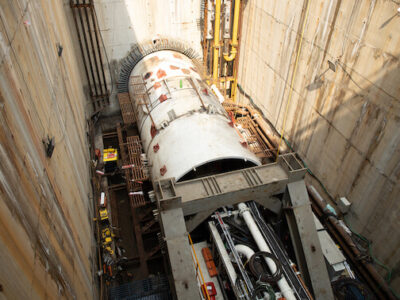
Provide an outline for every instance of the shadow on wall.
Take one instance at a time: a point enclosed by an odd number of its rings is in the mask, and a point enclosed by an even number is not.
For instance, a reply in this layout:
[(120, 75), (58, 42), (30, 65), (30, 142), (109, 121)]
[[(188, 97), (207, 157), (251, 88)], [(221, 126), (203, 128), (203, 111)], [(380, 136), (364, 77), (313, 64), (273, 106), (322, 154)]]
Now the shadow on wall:
[[(334, 197), (345, 196), (352, 201), (351, 211), (346, 219), (352, 227), (373, 241), (372, 250), (381, 261), (394, 268), (391, 286), (396, 287), (400, 277), (395, 267), (400, 265), (400, 205), (399, 197), (400, 193), (400, 98), (387, 93), (385, 88), (400, 86), (400, 71), (398, 57), (390, 57), (384, 67), (391, 70), (382, 75), (378, 74), (361, 75), (351, 69), (341, 62), (326, 62), (326, 68), (311, 80), (309, 75), (302, 76), (298, 75), (301, 85), (297, 85), (288, 112), (285, 134), (291, 145), (305, 160), (313, 173), (323, 182)], [(286, 90), (281, 106), (278, 124), (282, 124), (288, 97), (289, 86)], [(268, 111), (268, 107), (256, 102), (263, 112)], [(374, 78), (373, 82), (366, 81), (364, 77)], [(387, 271), (381, 269), (383, 276)], [(283, 129), (278, 125), (277, 130)]]
[[(400, 260), (400, 180), (400, 76), (398, 44), (400, 40), (398, 30), (400, 15), (396, 13), (398, 5), (390, 2), (370, 1), (282, 1), (278, 4), (266, 1), (248, 1), (244, 13), (239, 72), (239, 82), (278, 130), (282, 130), (292, 77), (300, 38), (307, 9), (307, 3), (311, 3), (303, 37), (298, 67), (295, 75), (293, 96), (288, 110), (285, 134), (296, 151), (303, 157), (310, 168), (324, 184), (333, 197), (345, 196), (354, 204), (347, 219), (354, 229), (373, 241), (373, 251), (378, 258), (391, 267), (399, 266)], [(393, 276), (392, 287), (400, 287), (400, 276)]]

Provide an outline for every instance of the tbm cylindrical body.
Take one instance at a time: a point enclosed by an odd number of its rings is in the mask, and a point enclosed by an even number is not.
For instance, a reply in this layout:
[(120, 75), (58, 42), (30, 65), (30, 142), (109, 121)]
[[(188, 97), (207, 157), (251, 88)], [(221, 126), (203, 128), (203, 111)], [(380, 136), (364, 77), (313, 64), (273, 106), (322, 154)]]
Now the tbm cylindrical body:
[[(148, 55), (141, 59), (132, 70), (130, 77), (129, 92), (137, 113), (137, 122), (144, 149), (148, 158), (152, 180), (174, 177), (178, 181), (229, 171), (261, 164), (259, 160), (252, 152), (247, 149), (237, 131), (232, 125), (230, 118), (214, 94), (203, 81), (192, 60), (179, 52), (168, 50), (162, 50)], [(142, 77), (144, 82), (141, 87), (137, 85)]]

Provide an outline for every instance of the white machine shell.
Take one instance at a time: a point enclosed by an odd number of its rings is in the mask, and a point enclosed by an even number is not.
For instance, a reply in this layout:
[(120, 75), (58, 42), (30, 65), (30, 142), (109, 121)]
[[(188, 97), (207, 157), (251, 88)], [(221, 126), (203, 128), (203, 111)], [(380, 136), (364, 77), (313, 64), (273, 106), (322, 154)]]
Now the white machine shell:
[[(148, 157), (152, 180), (175, 177), (177, 181), (186, 174), (207, 163), (229, 159), (236, 159), (254, 165), (260, 165), (260, 160), (243, 145), (243, 141), (235, 128), (230, 125), (230, 119), (226, 112), (217, 98), (204, 82), (190, 59), (184, 55), (174, 51), (162, 50), (148, 55), (138, 62), (131, 72), (129, 90), (131, 98), (136, 107), (138, 126), (144, 149)], [(148, 95), (147, 106), (138, 102), (134, 84), (141, 76), (145, 83), (146, 94)]]

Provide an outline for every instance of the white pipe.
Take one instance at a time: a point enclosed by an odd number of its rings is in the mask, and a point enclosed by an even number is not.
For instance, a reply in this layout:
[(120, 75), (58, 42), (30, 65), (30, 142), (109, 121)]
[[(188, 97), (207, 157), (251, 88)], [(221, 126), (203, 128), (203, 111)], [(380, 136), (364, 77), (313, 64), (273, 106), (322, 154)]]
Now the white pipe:
[(248, 261), (253, 256), (255, 252), (249, 247), (245, 245), (239, 244), (234, 246), (236, 247), (235, 248), (238, 253), (245, 255)]
[(207, 26), (206, 39), (208, 40), (212, 40), (213, 38), (213, 30), (214, 12), (214, 8), (213, 1), (211, 0), (207, 0), (207, 11), (208, 9), (207, 16)]
[(230, 30), (231, 20), (230, 22), (231, 16), (231, 0), (224, 0), (224, 29), (223, 38), (226, 39), (230, 39)]
[[(266, 252), (271, 253), (271, 251), (264, 239), (250, 212), (246, 204), (241, 203), (237, 206), (239, 207), (240, 214), (244, 219), (259, 249)], [(294, 294), (285, 277), (283, 275), (280, 280), (277, 282), (278, 286), (284, 297), (288, 300), (296, 300)], [(277, 268), (273, 260), (266, 258), (266, 262), (272, 274), (276, 272)]]
[(221, 237), (216, 228), (214, 224), (210, 222), (209, 224), (210, 228), (211, 231), (221, 255), (223, 264), (224, 264), (227, 271), (229, 277), (233, 286), (235, 286), (237, 275), (232, 263), (231, 262), (229, 258), (229, 254), (227, 252)]
[(223, 103), (225, 101), (224, 97), (214, 83), (211, 87), (211, 90), (214, 92), (218, 99), (220, 103)]

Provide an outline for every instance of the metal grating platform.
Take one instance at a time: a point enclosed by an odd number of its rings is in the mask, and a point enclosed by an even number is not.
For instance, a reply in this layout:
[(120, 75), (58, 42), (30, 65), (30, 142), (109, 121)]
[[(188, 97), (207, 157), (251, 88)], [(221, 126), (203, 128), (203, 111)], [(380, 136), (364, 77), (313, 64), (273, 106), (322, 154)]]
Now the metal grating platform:
[(170, 294), (170, 290), (167, 277), (162, 275), (159, 276), (142, 280), (138, 280), (115, 287), (110, 287), (110, 295), (109, 299), (114, 300), (168, 300), (172, 299)]
[(150, 105), (150, 102), (148, 94), (139, 94), (134, 96), (135, 98), (135, 103), (138, 105), (136, 106), (143, 105)]
[(130, 79), (130, 85), (132, 88), (133, 94), (136, 95), (146, 94), (146, 92), (147, 92), (145, 83), (142, 77), (140, 76), (131, 76)]
[(121, 110), (121, 112), (124, 124), (128, 125), (133, 124), (136, 122), (136, 118), (133, 105), (131, 101), (128, 93), (121, 93), (117, 94)]
[(226, 111), (234, 116), (236, 126), (237, 126), (240, 133), (247, 143), (249, 150), (259, 157), (271, 159), (276, 157), (276, 149), (269, 143), (267, 138), (258, 125), (253, 119), (249, 113), (246, 108), (242, 107), (237, 104), (231, 102), (225, 101), (223, 104), (223, 106)]
[(132, 176), (134, 180), (140, 180), (140, 181), (148, 179), (148, 177), (145, 173), (141, 157), (142, 151), (142, 147), (141, 142), (139, 136), (129, 136), (131, 137), (127, 137), (127, 144), (129, 159), (130, 164), (133, 164), (134, 166), (135, 167), (131, 168), (132, 172)]
[(272, 152), (275, 149), (269, 149), (263, 140), (260, 135), (261, 133), (257, 131), (257, 126), (252, 119), (248, 116), (243, 116), (245, 117), (240, 117), (236, 118), (236, 123), (242, 127), (243, 132), (241, 132), (247, 143), (250, 151), (254, 153), (259, 157), (263, 157), (272, 158), (273, 156)]
[(146, 204), (144, 196), (142, 190), (142, 182), (148, 179), (148, 175), (146, 171), (141, 158), (142, 151), (142, 147), (139, 136), (128, 136), (125, 144), (123, 138), (122, 129), (118, 125), (117, 130), (119, 142), (121, 158), (126, 180), (127, 188), (129, 195), (132, 208), (136, 208), (142, 206)]
[(138, 85), (143, 84), (145, 83), (142, 77), (143, 76), (131, 76), (130, 79), (130, 84), (133, 85)]
[(140, 139), (138, 136), (128, 136), (127, 139), (126, 147), (128, 154), (128, 164), (133, 166), (127, 169), (127, 181), (129, 177), (128, 187), (130, 191), (131, 206), (136, 207), (145, 205), (145, 201), (144, 196), (141, 190), (141, 185), (143, 181), (148, 179), (148, 176), (144, 170), (143, 163), (141, 157), (142, 151), (142, 147)]

